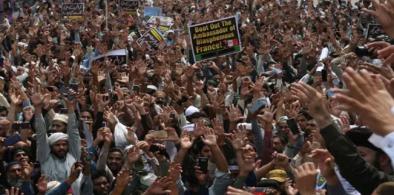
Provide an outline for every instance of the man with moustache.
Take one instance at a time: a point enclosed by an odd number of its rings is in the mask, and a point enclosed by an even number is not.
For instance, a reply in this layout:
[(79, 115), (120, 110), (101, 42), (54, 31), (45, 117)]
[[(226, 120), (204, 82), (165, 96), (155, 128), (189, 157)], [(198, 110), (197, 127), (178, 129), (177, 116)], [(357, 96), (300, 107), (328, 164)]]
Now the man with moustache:
[(76, 122), (75, 107), (75, 102), (71, 101), (67, 102), (68, 106), (68, 117), (67, 134), (60, 132), (53, 133), (48, 137), (44, 118), (42, 114), (42, 94), (34, 94), (32, 99), (35, 109), (35, 114), (34, 125), (37, 135), (37, 159), (41, 165), (41, 171), (46, 176), (49, 181), (59, 181), (61, 182), (67, 179), (70, 174), (70, 170), (74, 163), (80, 159), (80, 145), (81, 143), (79, 133)]

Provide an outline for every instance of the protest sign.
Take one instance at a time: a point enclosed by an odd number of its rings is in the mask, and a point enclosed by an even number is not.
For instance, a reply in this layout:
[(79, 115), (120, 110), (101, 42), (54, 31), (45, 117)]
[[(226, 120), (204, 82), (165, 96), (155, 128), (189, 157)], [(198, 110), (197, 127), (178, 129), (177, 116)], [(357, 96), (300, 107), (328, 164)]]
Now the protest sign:
[(144, 19), (149, 20), (151, 16), (161, 16), (162, 14), (162, 9), (157, 7), (145, 7), (144, 10)]
[(162, 35), (158, 29), (156, 28), (151, 28), (150, 30), (145, 33), (142, 37), (137, 40), (137, 44), (141, 46), (144, 44), (147, 44), (149, 50), (150, 49), (156, 49), (159, 47), (160, 43), (164, 42), (164, 39)]
[(102, 55), (97, 56), (91, 59), (94, 60), (99, 59), (104, 57), (113, 56), (126, 56), (127, 54), (127, 50), (125, 49), (120, 49), (116, 50), (113, 50), (106, 53)]
[(148, 26), (152, 27), (157, 25), (158, 23), (158, 27), (161, 32), (166, 32), (171, 29), (171, 28), (174, 24), (174, 22), (173, 18), (169, 17), (161, 16), (151, 16), (149, 20), (147, 22)]
[(193, 55), (195, 62), (217, 57), (219, 56), (233, 54), (241, 51), (241, 42), (238, 27), (237, 21), (235, 16), (230, 17), (214, 21), (189, 26), (189, 33), (192, 44)]
[(79, 20), (83, 19), (84, 11), (84, 7), (85, 9), (84, 3), (63, 3), (61, 6), (62, 15), (68, 19), (75, 20)]
[(139, 0), (119, 0), (119, 5), (122, 10), (128, 13), (135, 15), (139, 6)]
[(112, 59), (115, 64), (120, 65), (127, 63), (127, 57), (128, 53), (127, 49), (120, 49), (116, 50), (113, 50), (101, 55), (96, 56), (89, 59), (89, 65), (88, 67), (84, 66), (81, 67), (84, 69), (90, 68), (92, 63), (97, 60), (97, 61), (101, 61), (105, 59), (105, 58), (109, 58)]

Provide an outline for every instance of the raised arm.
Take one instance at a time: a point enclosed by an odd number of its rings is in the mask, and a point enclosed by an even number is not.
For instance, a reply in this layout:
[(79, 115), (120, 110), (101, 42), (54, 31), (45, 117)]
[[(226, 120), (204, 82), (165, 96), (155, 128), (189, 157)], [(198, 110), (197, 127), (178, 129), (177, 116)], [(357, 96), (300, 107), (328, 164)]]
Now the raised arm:
[(251, 121), (252, 125), (252, 132), (254, 136), (254, 141), (256, 149), (257, 154), (260, 159), (262, 159), (263, 155), (264, 145), (264, 141), (263, 143), (264, 138), (263, 131), (264, 131), (259, 125), (257, 122), (258, 121), (254, 119)]
[(75, 101), (67, 101), (68, 111), (68, 116), (67, 133), (69, 137), (68, 141), (69, 143), (69, 151), (71, 155), (73, 155), (74, 158), (78, 160), (80, 159), (81, 151), (81, 141), (77, 124), (77, 120), (75, 112)]
[(97, 163), (96, 167), (98, 171), (99, 170), (104, 171), (106, 167), (106, 164), (108, 156), (109, 151), (111, 146), (112, 140), (112, 134), (108, 128), (106, 128), (101, 130), (97, 133), (97, 137), (95, 141), (96, 144), (94, 145), (97, 145), (103, 142), (104, 143), (101, 149)]
[(191, 137), (191, 135), (184, 133), (183, 133), (180, 140), (181, 142), (181, 147), (177, 153), (175, 157), (173, 162), (176, 163), (182, 163), (188, 151), (192, 146), (194, 140)]
[(47, 160), (50, 153), (50, 149), (49, 145), (47, 141), (47, 131), (45, 122), (44, 118), (42, 114), (42, 94), (38, 93), (35, 93), (31, 98), (33, 104), (35, 108), (35, 112), (34, 127), (36, 131), (37, 143), (37, 159), (40, 163), (44, 163)]
[[(362, 194), (371, 194), (376, 187), (380, 184), (393, 179), (394, 178), (380, 171), (373, 166), (369, 164), (361, 157), (353, 143), (346, 139), (344, 135), (339, 132), (339, 130), (333, 121), (326, 107), (325, 108), (326, 102), (323, 95), (311, 87), (305, 84), (295, 84), (294, 92), (304, 103), (309, 101), (308, 109), (314, 117), (320, 129), (320, 132), (326, 143), (328, 151), (333, 155), (343, 177)], [(368, 180), (362, 179), (364, 178), (368, 178)]]
[(219, 147), (217, 143), (217, 139), (213, 129), (207, 128), (202, 138), (203, 142), (210, 147), (212, 154), (212, 156), (214, 160), (218, 170), (222, 172), (227, 173), (228, 171), (228, 164), (226, 159)]

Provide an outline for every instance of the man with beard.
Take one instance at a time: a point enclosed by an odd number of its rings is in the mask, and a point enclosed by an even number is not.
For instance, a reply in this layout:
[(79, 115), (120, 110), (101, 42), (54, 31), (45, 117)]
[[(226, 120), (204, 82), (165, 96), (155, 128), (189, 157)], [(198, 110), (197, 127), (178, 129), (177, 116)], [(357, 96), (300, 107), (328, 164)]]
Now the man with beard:
[[(293, 93), (304, 103), (308, 102), (308, 109), (310, 113), (314, 118), (318, 127), (320, 128), (320, 133), (328, 150), (334, 158), (338, 169), (337, 174), (343, 177), (344, 179), (339, 178), (340, 182), (347, 193), (357, 193), (356, 190), (361, 194), (372, 194), (376, 187), (377, 187), (382, 183), (394, 180), (392, 167), (388, 156), (371, 144), (368, 140), (372, 134), (372, 130), (360, 127), (352, 129), (343, 135), (325, 105), (327, 103), (322, 94), (315, 89), (305, 84), (299, 84), (295, 84)], [(362, 79), (362, 77), (353, 72), (350, 68), (346, 74), (356, 75)], [(346, 86), (359, 87), (355, 83), (352, 83)]]
[(1, 181), (0, 190), (0, 194), (4, 193), (4, 190), (12, 188), (12, 187), (21, 189), (21, 191), (25, 194), (34, 194), (33, 188), (30, 181), (30, 176), (26, 175), (23, 170), (22, 165), (20, 162), (15, 161), (10, 163), (9, 163), (6, 168), (6, 173), (5, 178), (4, 176), (5, 181)]
[(282, 153), (284, 150), (286, 142), (283, 140), (284, 139), (280, 137), (275, 135), (275, 136), (272, 137), (272, 146), (274, 150), (275, 151), (279, 153)]
[[(69, 112), (68, 117), (67, 134), (60, 132), (53, 133), (48, 138), (45, 121), (42, 112), (42, 101), (43, 99), (41, 94), (33, 94), (32, 101), (35, 108), (35, 116), (34, 125), (37, 135), (37, 159), (41, 166), (41, 171), (46, 176), (49, 181), (65, 181), (70, 174), (70, 170), (72, 166), (80, 157), (80, 138), (78, 129), (76, 124), (75, 105), (75, 101), (68, 101), (67, 103)], [(77, 189), (78, 182), (73, 184), (73, 189)], [(79, 190), (72, 190), (78, 195)]]
[(371, 137), (372, 133), (373, 132), (369, 129), (365, 127), (356, 127), (349, 130), (349, 131), (345, 133), (346, 138), (352, 141), (356, 147), (359, 154), (361, 155), (362, 159), (379, 170), (385, 173), (389, 174), (393, 173), (389, 157), (380, 149), (376, 147), (368, 141), (369, 137)]

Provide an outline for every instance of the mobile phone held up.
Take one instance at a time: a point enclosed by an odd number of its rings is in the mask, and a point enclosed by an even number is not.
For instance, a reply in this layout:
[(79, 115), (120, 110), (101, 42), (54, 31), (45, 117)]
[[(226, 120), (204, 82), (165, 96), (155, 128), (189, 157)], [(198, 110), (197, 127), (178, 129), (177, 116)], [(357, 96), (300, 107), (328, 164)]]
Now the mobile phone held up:
[(198, 165), (201, 171), (205, 173), (208, 172), (208, 158), (206, 157), (198, 157), (197, 161), (197, 165)]
[(376, 56), (376, 54), (372, 51), (367, 48), (368, 47), (363, 46), (359, 46), (354, 49), (354, 52), (358, 57), (362, 57), (366, 56), (371, 58), (375, 58)]

